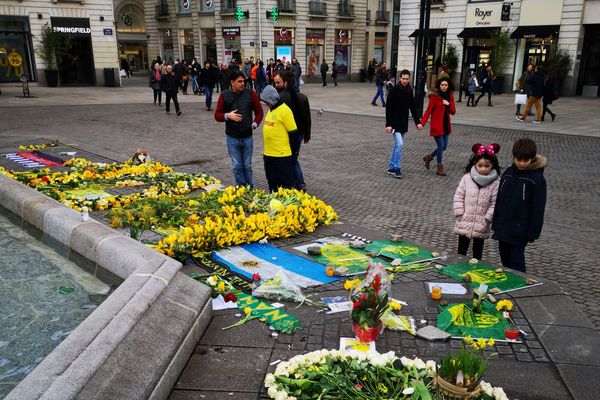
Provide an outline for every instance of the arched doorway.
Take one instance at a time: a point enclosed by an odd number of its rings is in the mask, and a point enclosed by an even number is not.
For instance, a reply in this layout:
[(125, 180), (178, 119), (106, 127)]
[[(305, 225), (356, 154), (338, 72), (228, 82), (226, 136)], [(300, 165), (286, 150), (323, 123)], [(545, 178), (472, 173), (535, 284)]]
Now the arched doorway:
[(145, 19), (143, 6), (132, 2), (128, 2), (118, 8), (116, 18), (115, 16), (120, 61), (124, 59), (128, 62), (132, 72), (145, 71), (149, 71), (147, 48), (147, 41)]

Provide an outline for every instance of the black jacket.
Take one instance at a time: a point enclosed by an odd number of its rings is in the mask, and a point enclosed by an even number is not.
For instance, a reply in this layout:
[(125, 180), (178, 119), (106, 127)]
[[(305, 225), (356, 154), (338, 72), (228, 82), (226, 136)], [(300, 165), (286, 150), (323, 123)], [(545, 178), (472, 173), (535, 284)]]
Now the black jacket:
[(387, 71), (381, 68), (377, 68), (376, 73), (376, 77), (375, 75), (376, 81), (376, 85), (383, 85), (385, 81), (386, 81), (388, 76)]
[(493, 239), (516, 245), (523, 246), (539, 238), (543, 226), (546, 197), (546, 182), (543, 175), (546, 158), (538, 154), (528, 170), (519, 170), (514, 164), (505, 170), (501, 178), (496, 201), (492, 224), (493, 234)]
[(388, 94), (386, 102), (386, 127), (391, 127), (396, 131), (403, 133), (408, 132), (408, 112), (410, 111), (416, 126), (420, 123), (420, 118), (418, 115), (412, 89), (408, 84), (406, 88), (398, 84)]
[(214, 87), (217, 80), (217, 77), (213, 68), (209, 67), (210, 68), (202, 68), (200, 71), (200, 83), (209, 87), (212, 88)]
[(161, 90), (170, 95), (177, 94), (179, 85), (179, 81), (178, 76), (174, 74), (162, 74), (160, 84)]
[(298, 132), (303, 138), (306, 143), (311, 139), (311, 128), (312, 122), (309, 101), (306, 95), (295, 91), (291, 92), (286, 89), (279, 92), (281, 100), (291, 109), (297, 126)]
[(535, 71), (528, 80), (529, 94), (534, 97), (542, 98), (544, 94), (544, 82), (545, 78), (543, 72), (539, 71)]

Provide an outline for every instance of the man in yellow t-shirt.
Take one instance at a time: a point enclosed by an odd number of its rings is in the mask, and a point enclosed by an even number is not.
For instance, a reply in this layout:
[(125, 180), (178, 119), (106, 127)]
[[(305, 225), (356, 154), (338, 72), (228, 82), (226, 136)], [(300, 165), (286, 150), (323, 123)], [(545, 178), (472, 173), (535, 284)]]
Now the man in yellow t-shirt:
[(278, 93), (274, 87), (269, 85), (261, 93), (261, 99), (270, 109), (264, 120), (263, 132), (264, 142), (264, 150), (263, 155), (265, 172), (271, 193), (280, 187), (289, 188), (295, 188), (294, 160), (292, 156), (290, 141), (290, 135), (296, 134), (297, 128), (291, 109), (286, 104), (282, 102)]

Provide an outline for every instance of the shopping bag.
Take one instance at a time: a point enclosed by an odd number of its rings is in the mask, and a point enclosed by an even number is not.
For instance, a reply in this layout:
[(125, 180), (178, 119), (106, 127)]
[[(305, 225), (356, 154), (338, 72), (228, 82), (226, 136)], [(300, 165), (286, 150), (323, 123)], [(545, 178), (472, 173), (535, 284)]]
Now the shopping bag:
[(121, 69), (120, 72), (120, 77), (126, 77), (127, 75), (125, 70), (123, 69)]
[(525, 94), (516, 94), (515, 97), (514, 104), (521, 105), (525, 105), (527, 102), (527, 95)]
[(299, 78), (299, 85), (302, 86), (304, 85), (304, 80), (301, 78)]

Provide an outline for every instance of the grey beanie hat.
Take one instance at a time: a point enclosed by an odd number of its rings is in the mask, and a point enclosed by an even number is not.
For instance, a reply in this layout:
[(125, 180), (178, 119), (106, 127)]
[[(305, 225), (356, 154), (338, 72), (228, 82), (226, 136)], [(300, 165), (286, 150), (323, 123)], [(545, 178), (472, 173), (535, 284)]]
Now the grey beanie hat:
[(265, 87), (261, 93), (260, 98), (265, 102), (272, 105), (276, 103), (280, 99), (280, 95), (274, 87), (270, 85), (269, 85)]

